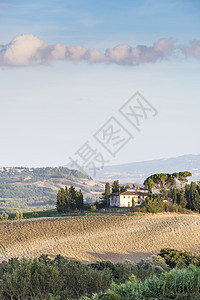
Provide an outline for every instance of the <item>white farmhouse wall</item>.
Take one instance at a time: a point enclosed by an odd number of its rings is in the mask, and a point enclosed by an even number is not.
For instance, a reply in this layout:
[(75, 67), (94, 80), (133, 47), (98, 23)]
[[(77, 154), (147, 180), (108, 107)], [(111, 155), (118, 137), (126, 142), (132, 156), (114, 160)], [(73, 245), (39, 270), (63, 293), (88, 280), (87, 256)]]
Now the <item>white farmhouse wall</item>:
[(114, 206), (119, 207), (120, 205), (120, 196), (118, 195), (112, 195), (110, 198), (110, 204), (111, 208), (112, 206), (116, 207)]
[(135, 204), (135, 206), (140, 206), (142, 202), (146, 197), (146, 195), (142, 196), (141, 195), (139, 199), (137, 196), (121, 195), (120, 196), (120, 207), (132, 207), (132, 200), (134, 200)]
[(147, 190), (140, 189), (139, 191), (137, 190), (136, 189), (133, 193), (133, 189), (127, 189), (126, 191), (121, 193), (117, 193), (111, 194), (110, 199), (110, 206), (113, 207), (132, 207), (132, 203), (134, 199), (135, 206), (140, 206), (144, 200), (147, 196)]

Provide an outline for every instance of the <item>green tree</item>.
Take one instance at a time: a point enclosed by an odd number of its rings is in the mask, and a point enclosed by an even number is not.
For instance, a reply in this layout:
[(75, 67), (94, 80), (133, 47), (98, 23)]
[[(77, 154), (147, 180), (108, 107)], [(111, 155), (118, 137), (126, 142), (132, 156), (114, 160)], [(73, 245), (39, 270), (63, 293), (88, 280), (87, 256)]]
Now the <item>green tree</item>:
[(131, 185), (126, 185), (125, 188), (126, 189), (132, 188), (129, 186)]
[(119, 180), (115, 180), (112, 185), (112, 193), (119, 192), (120, 191), (120, 187)]
[(135, 202), (133, 196), (132, 199), (132, 209), (135, 210)]
[(200, 212), (200, 196), (197, 190), (196, 190), (192, 199), (192, 210), (194, 210), (198, 212), (199, 210)]
[(75, 197), (76, 205), (76, 209), (81, 210), (83, 210), (84, 206), (83, 195), (81, 189), (80, 190), (76, 192), (76, 199)]
[(195, 183), (193, 182), (192, 181), (190, 185), (186, 185), (185, 190), (186, 197), (187, 201), (187, 205), (186, 208), (194, 210), (193, 209), (193, 201), (195, 197)]
[(182, 188), (184, 183), (188, 182), (187, 176), (188, 177), (192, 176), (192, 173), (188, 171), (183, 171), (185, 172), (179, 172), (178, 175), (178, 179), (181, 185), (181, 189)]
[(23, 219), (23, 214), (20, 210), (19, 215), (19, 219)]
[(110, 184), (107, 182), (106, 181), (105, 187), (105, 191), (104, 195), (105, 199), (104, 197), (105, 201), (106, 207), (109, 207), (109, 198), (111, 194)]
[(177, 179), (180, 183), (182, 188), (183, 183), (185, 183), (188, 181), (187, 178), (188, 176), (192, 176), (192, 174), (190, 172), (186, 171), (182, 172), (169, 174), (167, 173), (157, 173), (150, 176), (144, 181), (144, 186), (147, 187), (151, 186), (152, 187), (150, 188), (155, 187), (161, 190), (162, 189), (175, 187), (177, 182)]
[(126, 189), (124, 185), (120, 186), (120, 192), (122, 192)]
[(62, 213), (67, 211), (66, 208), (66, 193), (64, 188), (62, 188), (58, 191), (57, 195), (57, 199), (56, 206), (59, 213)]
[(15, 217), (15, 219), (19, 219), (19, 211), (17, 211)]
[(177, 196), (177, 192), (178, 192), (176, 188), (175, 187), (172, 191), (172, 195), (173, 203), (176, 204), (177, 204), (177, 200), (178, 200)]
[(59, 190), (58, 189), (57, 198), (56, 206), (58, 213), (62, 213), (62, 202), (61, 191)]
[(72, 186), (71, 185), (68, 191), (69, 191), (69, 207), (71, 211), (72, 209), (72, 211), (76, 209), (76, 191), (74, 187)]
[(100, 198), (102, 201), (103, 199), (102, 203), (103, 207), (109, 207), (110, 203), (109, 204), (109, 199), (111, 194), (110, 185), (107, 181), (105, 185), (105, 189), (104, 194), (103, 192)]
[(181, 207), (185, 208), (187, 204), (187, 201), (185, 197), (185, 192), (182, 190), (181, 190), (178, 195), (178, 203)]
[(164, 210), (164, 204), (162, 200), (161, 201), (161, 197), (160, 194), (153, 194), (151, 198), (147, 197), (143, 202), (141, 206), (142, 209), (146, 212), (154, 213), (163, 212)]
[(65, 189), (63, 188), (60, 189), (57, 194), (57, 204), (56, 202), (57, 211), (60, 213), (74, 211), (75, 209), (80, 210), (82, 210), (84, 207), (83, 195), (81, 189), (78, 191), (72, 186), (68, 189), (66, 185)]

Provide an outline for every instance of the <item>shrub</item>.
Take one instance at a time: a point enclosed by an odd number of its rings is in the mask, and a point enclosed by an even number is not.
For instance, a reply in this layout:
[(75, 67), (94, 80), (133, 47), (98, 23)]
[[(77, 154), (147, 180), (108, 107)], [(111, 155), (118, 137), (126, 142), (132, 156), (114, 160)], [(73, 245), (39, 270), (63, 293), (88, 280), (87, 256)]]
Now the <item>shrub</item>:
[(91, 206), (91, 212), (95, 212), (96, 210), (96, 205), (92, 205), (94, 206)]
[(200, 266), (200, 257), (198, 256), (196, 256), (190, 252), (184, 252), (179, 250), (168, 248), (163, 248), (165, 249), (161, 249), (160, 253), (158, 255), (162, 257), (165, 261), (168, 266), (172, 268), (179, 267), (185, 267), (191, 265), (189, 264), (193, 264), (197, 266)]
[(8, 218), (8, 213), (7, 215), (4, 211), (1, 216), (2, 221), (6, 221)]
[(111, 286), (105, 293), (96, 294), (91, 297), (86, 299), (99, 300), (125, 300), (130, 299), (134, 300), (151, 299), (158, 299), (167, 300), (172, 299), (183, 300), (181, 299), (190, 300), (195, 300), (199, 299), (199, 295), (200, 283), (199, 279), (200, 275), (200, 268), (192, 267), (185, 269), (174, 269), (167, 272), (161, 274), (160, 278), (154, 275), (150, 277), (143, 282), (132, 277), (130, 279), (128, 282), (118, 285), (114, 283)]

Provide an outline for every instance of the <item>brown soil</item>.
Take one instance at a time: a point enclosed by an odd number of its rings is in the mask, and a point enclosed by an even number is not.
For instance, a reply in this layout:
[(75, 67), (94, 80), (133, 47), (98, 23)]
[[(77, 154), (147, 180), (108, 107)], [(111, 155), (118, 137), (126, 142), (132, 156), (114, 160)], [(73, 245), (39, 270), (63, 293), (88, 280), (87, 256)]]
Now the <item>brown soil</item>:
[(200, 214), (173, 214), (135, 215), (131, 216), (125, 215), (118, 216), (110, 215), (57, 218), (45, 218), (26, 220), (0, 222), (0, 261), (13, 257), (21, 257), (32, 258), (40, 256), (42, 254), (48, 254), (52, 259), (55, 255), (60, 254), (67, 258), (75, 258), (80, 259), (86, 262), (100, 260), (110, 260), (114, 262), (123, 261), (126, 259), (133, 261), (137, 261), (157, 253), (163, 248), (168, 247), (194, 252), (196, 254), (200, 252)]

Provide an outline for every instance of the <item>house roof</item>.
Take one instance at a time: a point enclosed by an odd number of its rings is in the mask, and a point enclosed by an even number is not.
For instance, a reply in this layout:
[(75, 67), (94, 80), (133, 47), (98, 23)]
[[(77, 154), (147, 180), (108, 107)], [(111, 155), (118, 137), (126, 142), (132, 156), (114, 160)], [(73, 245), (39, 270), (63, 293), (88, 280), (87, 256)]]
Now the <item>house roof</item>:
[(146, 195), (148, 194), (148, 190), (144, 189), (130, 189), (130, 188), (122, 192), (117, 192), (110, 194), (114, 196), (123, 195), (131, 195), (129, 196), (134, 195), (140, 195), (138, 196)]
[(119, 194), (122, 195), (147, 195), (148, 194), (148, 190), (143, 192), (139, 191), (125, 191)]

